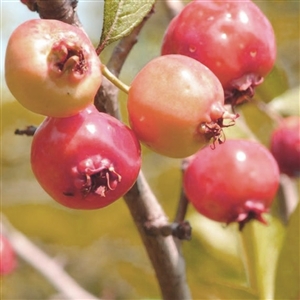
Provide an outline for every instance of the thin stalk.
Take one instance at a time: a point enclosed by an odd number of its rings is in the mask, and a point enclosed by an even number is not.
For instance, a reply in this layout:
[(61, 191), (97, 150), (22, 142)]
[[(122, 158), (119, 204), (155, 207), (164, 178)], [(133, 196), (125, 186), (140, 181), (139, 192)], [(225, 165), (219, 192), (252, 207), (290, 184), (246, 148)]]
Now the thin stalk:
[(104, 76), (117, 87), (121, 90), (127, 94), (128, 94), (129, 90), (130, 87), (128, 86), (124, 83), (117, 77), (103, 64), (102, 65), (101, 69), (103, 76)]

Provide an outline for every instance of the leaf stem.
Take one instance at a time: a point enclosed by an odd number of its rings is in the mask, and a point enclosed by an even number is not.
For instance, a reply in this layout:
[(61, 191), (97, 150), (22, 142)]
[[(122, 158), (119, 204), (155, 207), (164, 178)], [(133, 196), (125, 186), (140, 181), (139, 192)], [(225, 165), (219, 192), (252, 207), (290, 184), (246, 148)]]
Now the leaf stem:
[(103, 64), (102, 65), (101, 69), (103, 76), (104, 76), (117, 87), (121, 90), (127, 94), (128, 94), (130, 87), (124, 83), (117, 77)]

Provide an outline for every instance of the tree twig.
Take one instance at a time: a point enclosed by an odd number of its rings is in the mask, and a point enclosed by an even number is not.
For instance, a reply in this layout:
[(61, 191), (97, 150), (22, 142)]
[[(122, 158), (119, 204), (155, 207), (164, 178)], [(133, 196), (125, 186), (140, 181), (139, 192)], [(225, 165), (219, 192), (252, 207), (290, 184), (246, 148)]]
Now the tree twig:
[[(180, 223), (184, 221), (186, 214), (188, 206), (188, 201), (182, 186), (181, 187), (180, 196), (178, 206), (176, 212), (175, 219), (174, 217), (174, 222)], [(194, 156), (189, 156), (191, 157), (184, 158), (181, 163), (181, 171), (182, 177), (183, 179), (183, 175), (186, 169), (193, 157)]]
[(167, 300), (174, 300), (191, 299), (189, 288), (186, 282), (185, 269), (185, 264), (184, 259), (173, 237), (171, 236), (164, 237), (160, 235), (151, 235), (151, 228), (158, 228), (168, 226), (168, 220), (162, 208), (156, 198), (153, 194), (143, 174), (141, 173), (134, 187), (124, 197), (124, 198), (140, 234), (155, 271), (163, 298)]
[(80, 22), (76, 11), (78, 0), (57, 0), (53, 1), (41, 0), (29, 0), (26, 4), (30, 10), (35, 11), (39, 13), (40, 18), (45, 19), (56, 19), (66, 23), (71, 24), (75, 26), (82, 27)]
[(75, 282), (75, 280), (68, 275), (56, 262), (55, 260), (51, 258), (44, 252), (35, 245), (24, 235), (20, 232), (15, 229), (6, 219), (2, 214), (1, 217), (1, 233), (5, 234), (12, 246), (17, 255), (21, 257), (25, 261), (33, 267), (39, 272), (61, 293), (68, 299), (75, 300), (81, 299), (90, 300), (98, 300), (100, 299), (91, 294), (86, 291)]
[(29, 125), (28, 127), (27, 125), (25, 129), (16, 129), (14, 133), (17, 135), (20, 135), (33, 136), (35, 132), (37, 129), (37, 127), (33, 125)]

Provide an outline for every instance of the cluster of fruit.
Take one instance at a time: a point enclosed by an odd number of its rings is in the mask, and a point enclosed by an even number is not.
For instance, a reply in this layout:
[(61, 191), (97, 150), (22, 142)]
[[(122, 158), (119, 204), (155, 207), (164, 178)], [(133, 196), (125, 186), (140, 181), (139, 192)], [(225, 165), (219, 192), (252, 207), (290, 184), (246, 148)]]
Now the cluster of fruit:
[[(261, 215), (269, 209), (278, 189), (280, 172), (293, 176), (299, 175), (300, 169), (300, 118), (296, 115), (283, 120), (271, 137), (270, 151), (261, 144), (247, 140), (229, 140), (213, 151), (208, 147), (198, 151), (185, 171), (183, 181), (184, 189), (188, 199), (200, 213), (216, 221), (228, 223), (238, 222), (241, 229), (251, 218), (266, 223)], [(264, 78), (272, 70), (276, 56), (276, 45), (273, 29), (269, 21), (259, 8), (251, 1), (199, 1), (193, 0), (170, 23), (165, 34), (162, 46), (162, 55), (180, 54), (193, 58), (207, 67), (214, 73), (222, 85), (224, 91), (225, 103), (230, 104), (234, 110), (235, 106), (250, 99), (254, 94), (255, 87), (262, 83)]]
[(31, 161), (32, 169), (39, 183), (52, 198), (67, 207), (81, 209), (94, 209), (103, 207), (122, 197), (132, 186), (136, 180), (141, 166), (141, 155), (140, 144), (132, 130), (115, 118), (107, 114), (98, 112), (93, 104), (94, 98), (102, 82), (101, 63), (90, 40), (81, 29), (56, 20), (44, 20), (38, 19), (28, 21), (22, 24), (12, 33), (7, 46), (5, 65), (5, 76), (8, 87), (17, 100), (25, 107), (34, 112), (47, 116), (34, 134), (31, 150)]
[[(265, 222), (261, 215), (269, 209), (279, 184), (279, 168), (271, 152), (259, 143), (243, 140), (229, 140), (224, 143), (223, 128), (233, 125), (238, 116), (235, 112), (235, 106), (253, 96), (255, 88), (272, 69), (276, 55), (275, 37), (271, 24), (255, 4), (250, 1), (212, 1), (191, 1), (169, 24), (162, 45), (161, 56), (151, 60), (136, 76), (129, 87), (127, 104), (130, 128), (111, 116), (97, 111), (93, 104), (94, 97), (101, 84), (101, 63), (89, 39), (80, 29), (56, 20), (31, 20), (20, 25), (11, 36), (6, 50), (5, 74), (8, 87), (18, 101), (32, 111), (47, 116), (34, 135), (32, 144), (31, 161), (33, 171), (40, 184), (55, 200), (68, 207), (80, 209), (94, 209), (103, 207), (122, 197), (133, 185), (137, 178), (141, 165), (140, 141), (158, 154), (174, 158), (183, 158), (194, 155), (184, 175), (184, 188), (188, 198), (199, 212), (217, 221), (229, 223), (238, 221), (241, 227), (252, 218)], [(225, 104), (231, 104), (232, 113), (225, 109)]]

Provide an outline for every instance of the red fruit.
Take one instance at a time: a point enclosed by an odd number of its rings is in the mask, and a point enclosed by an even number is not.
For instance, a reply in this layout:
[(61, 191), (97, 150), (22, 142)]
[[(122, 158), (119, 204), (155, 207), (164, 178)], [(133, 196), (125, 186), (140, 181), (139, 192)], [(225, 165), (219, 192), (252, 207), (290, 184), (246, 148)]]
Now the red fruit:
[(0, 235), (0, 275), (6, 275), (12, 273), (15, 269), (17, 264), (16, 260), (15, 253), (8, 239), (2, 235)]
[(139, 140), (156, 152), (169, 157), (180, 158), (191, 155), (207, 144), (211, 138), (221, 141), (223, 121), (226, 117), (234, 121), (237, 115), (231, 115), (224, 109), (224, 94), (221, 84), (214, 74), (206, 67), (195, 60), (183, 55), (166, 55), (151, 60), (135, 77), (131, 85), (128, 96), (128, 111), (130, 124)]
[(208, 67), (220, 80), (225, 91), (226, 103), (235, 104), (244, 100), (245, 98), (253, 96), (254, 91), (253, 88), (262, 82), (264, 77), (270, 72), (274, 64), (276, 53), (275, 37), (271, 24), (259, 8), (252, 2), (248, 0), (240, 1), (230, 1), (208, 0), (206, 1), (192, 1), (171, 21), (166, 31), (163, 42), (161, 51), (163, 55), (175, 53), (176, 54), (182, 54), (196, 59)]
[(6, 50), (5, 65), (5, 77), (7, 85), (14, 97), (26, 108), (36, 113), (54, 117), (65, 117), (73, 115), (93, 103), (94, 97), (101, 84), (102, 79), (101, 70), (101, 64), (97, 54), (91, 42), (85, 33), (81, 29), (62, 22), (57, 20), (36, 19), (25, 22), (16, 28), (10, 37)]
[(209, 147), (204, 148), (197, 153), (188, 166), (184, 174), (184, 188), (188, 199), (194, 206), (198, 212), (215, 221), (229, 223), (234, 222), (238, 222), (241, 229), (250, 219), (257, 219), (265, 224), (262, 214), (268, 211), (271, 205), (278, 188), (279, 182), (279, 170), (276, 162), (269, 150), (259, 143), (245, 140), (227, 140), (226, 142), (213, 150)]
[(300, 116), (291, 116), (282, 120), (278, 127), (273, 131), (271, 138), (271, 143), (270, 147), (271, 151), (275, 158), (279, 166), (280, 171), (290, 176), (300, 176)]
[(94, 106), (90, 106), (78, 114), (68, 118), (46, 118), (34, 134), (31, 152), (31, 161), (32, 169), (39, 183), (52, 198), (63, 205), (77, 209), (95, 209), (104, 207), (123, 196), (132, 186), (136, 180), (141, 166), (140, 145), (133, 132), (121, 122), (109, 115), (98, 112)]

